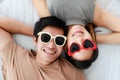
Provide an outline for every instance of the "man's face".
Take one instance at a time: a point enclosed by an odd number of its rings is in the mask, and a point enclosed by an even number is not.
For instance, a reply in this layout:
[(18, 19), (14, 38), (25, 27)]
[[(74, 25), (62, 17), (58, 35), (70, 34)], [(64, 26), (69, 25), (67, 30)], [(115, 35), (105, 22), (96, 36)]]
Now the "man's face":
[[(56, 45), (53, 38), (52, 39), (49, 43), (43, 43), (45, 42), (41, 41), (41, 38), (39, 35), (38, 40), (36, 43), (37, 53), (37, 62), (41, 64), (46, 65), (50, 64), (58, 58), (61, 54), (63, 50), (63, 46), (60, 46)], [(63, 35), (64, 34), (62, 29), (54, 27), (48, 26), (44, 28), (41, 32), (45, 32), (49, 33), (54, 37), (57, 35)]]

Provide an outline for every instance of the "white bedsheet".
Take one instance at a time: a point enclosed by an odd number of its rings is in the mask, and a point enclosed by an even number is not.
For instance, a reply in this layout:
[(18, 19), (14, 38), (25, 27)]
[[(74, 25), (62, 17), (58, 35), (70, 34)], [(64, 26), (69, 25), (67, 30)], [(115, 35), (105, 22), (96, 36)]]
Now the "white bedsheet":
[[(120, 80), (120, 52), (119, 48), (120, 50), (120, 45), (105, 45), (101, 44), (97, 47), (99, 47), (99, 56), (98, 58), (89, 69), (85, 70), (85, 72), (87, 76), (88, 80)], [(17, 19), (27, 24), (29, 24), (33, 26), (36, 21), (38, 18), (38, 16), (37, 16), (35, 11), (32, 5), (32, 0), (0, 0), (0, 15), (2, 15), (16, 19)], [(102, 1), (107, 4), (107, 6), (106, 9), (113, 13), (114, 15), (119, 16), (120, 16), (120, 0), (112, 0), (109, 5), (105, 2), (110, 0), (96, 0), (101, 3), (102, 3)], [(34, 50), (34, 46), (32, 42), (32, 38), (31, 38), (27, 36), (19, 35), (15, 35), (14, 37), (18, 44), (19, 44), (29, 49), (33, 48)], [(103, 28), (97, 28), (100, 29), (104, 32), (101, 33), (107, 33), (112, 32), (108, 30)], [(0, 80), (2, 80), (1, 73), (0, 75)], [(102, 5), (103, 7), (106, 6), (106, 5)]]
[[(27, 24), (29, 24), (33, 26), (34, 26), (34, 24), (38, 18), (38, 16), (37, 16), (32, 4), (32, 0), (5, 0), (1, 2), (0, 7), (0, 15), (2, 15), (12, 18), (19, 20)], [(32, 43), (32, 38), (27, 36), (22, 37), (24, 36), (22, 35), (18, 35), (13, 37), (15, 38), (15, 39), (18, 43), (19, 44), (25, 47), (26, 48), (31, 49), (29, 48), (34, 48), (34, 45), (30, 43)]]

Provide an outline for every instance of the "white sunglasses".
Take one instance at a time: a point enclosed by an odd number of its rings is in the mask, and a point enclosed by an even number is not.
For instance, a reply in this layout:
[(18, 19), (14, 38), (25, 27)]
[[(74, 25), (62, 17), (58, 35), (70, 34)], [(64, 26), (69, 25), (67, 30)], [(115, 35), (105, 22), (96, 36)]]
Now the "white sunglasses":
[(64, 46), (64, 45), (66, 41), (66, 37), (62, 35), (60, 35), (52, 36), (50, 33), (46, 32), (40, 32), (36, 35), (40, 36), (42, 42), (47, 43), (47, 44), (53, 39), (54, 39), (54, 43), (58, 46)]

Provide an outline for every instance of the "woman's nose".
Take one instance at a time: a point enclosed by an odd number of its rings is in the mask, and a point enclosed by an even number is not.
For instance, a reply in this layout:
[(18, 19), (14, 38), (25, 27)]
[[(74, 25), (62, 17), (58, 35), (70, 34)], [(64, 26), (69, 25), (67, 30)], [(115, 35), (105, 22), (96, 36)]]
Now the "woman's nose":
[(79, 37), (80, 38), (77, 38), (75, 39), (77, 43), (82, 44), (82, 43), (84, 39)]

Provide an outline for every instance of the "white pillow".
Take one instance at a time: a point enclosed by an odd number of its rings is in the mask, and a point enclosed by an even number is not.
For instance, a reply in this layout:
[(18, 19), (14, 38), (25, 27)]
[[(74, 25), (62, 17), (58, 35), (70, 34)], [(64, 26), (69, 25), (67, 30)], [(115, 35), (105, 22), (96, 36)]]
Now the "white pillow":
[[(4, 0), (0, 5), (0, 15), (2, 15), (12, 18), (16, 19), (30, 25), (34, 27), (34, 23), (38, 20), (39, 17), (37, 15), (32, 3), (32, 0)], [(34, 49), (34, 45), (33, 42), (32, 37), (27, 36), (23, 35), (18, 35), (18, 34), (14, 36), (14, 38), (17, 42), (19, 44), (24, 47), (28, 49), (32, 49), (30, 48)]]
[[(87, 79), (88, 80), (120, 80), (120, 61), (119, 63), (120, 59), (120, 44), (99, 44), (98, 46), (99, 50), (99, 54), (97, 60), (93, 63), (91, 67), (86, 70), (85, 71)], [(106, 7), (105, 9), (112, 13), (114, 15), (120, 17), (120, 0), (112, 0)], [(103, 33), (109, 32), (109, 30), (106, 30), (102, 27), (97, 28), (101, 30), (104, 31), (100, 33)]]

